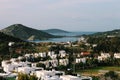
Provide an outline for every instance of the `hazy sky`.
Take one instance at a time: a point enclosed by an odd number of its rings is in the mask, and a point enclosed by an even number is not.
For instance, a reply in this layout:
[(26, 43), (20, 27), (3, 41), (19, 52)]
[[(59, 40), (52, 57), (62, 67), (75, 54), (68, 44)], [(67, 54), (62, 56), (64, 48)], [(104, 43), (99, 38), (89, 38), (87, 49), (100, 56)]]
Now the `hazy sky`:
[(115, 29), (119, 29), (120, 27), (120, 0), (0, 0), (0, 29), (2, 29), (8, 26), (13, 24), (20, 23), (29, 27), (35, 28), (38, 29), (44, 29), (57, 28), (66, 30), (71, 31), (105, 31)]

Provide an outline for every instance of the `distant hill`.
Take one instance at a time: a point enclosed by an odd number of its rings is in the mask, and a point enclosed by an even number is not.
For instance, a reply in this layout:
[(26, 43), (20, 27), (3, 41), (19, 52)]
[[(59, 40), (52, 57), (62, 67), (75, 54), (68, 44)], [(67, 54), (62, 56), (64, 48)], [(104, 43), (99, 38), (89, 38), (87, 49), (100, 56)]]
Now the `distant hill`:
[(120, 37), (120, 29), (117, 29), (115, 30), (103, 32), (98, 32), (90, 35), (90, 36), (97, 37)]
[(18, 38), (16, 38), (12, 36), (7, 35), (1, 32), (0, 33), (0, 42), (22, 42), (24, 41)]
[(64, 30), (58, 29), (50, 29), (46, 30), (42, 30), (45, 32), (50, 33), (69, 33), (69, 32)]
[(12, 25), (6, 28), (1, 30), (1, 32), (6, 33), (4, 34), (10, 35), (14, 37), (19, 38), (23, 40), (42, 40), (55, 37), (55, 36), (52, 35), (47, 33), (40, 30), (38, 30), (31, 28), (25, 26), (21, 24), (15, 24), (13, 25)]

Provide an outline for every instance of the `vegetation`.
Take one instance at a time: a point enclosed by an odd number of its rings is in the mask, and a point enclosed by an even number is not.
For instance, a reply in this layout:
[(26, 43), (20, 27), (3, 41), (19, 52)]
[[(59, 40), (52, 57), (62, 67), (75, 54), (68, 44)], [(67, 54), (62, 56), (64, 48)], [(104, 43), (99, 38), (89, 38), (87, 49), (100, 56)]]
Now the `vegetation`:
[(117, 73), (113, 71), (110, 71), (108, 72), (103, 76), (108, 77), (109, 77), (113, 80), (119, 80), (120, 79), (118, 74)]
[(99, 77), (93, 76), (92, 75), (92, 80), (99, 80)]
[(97, 46), (93, 48), (93, 51), (96, 53), (103, 52), (107, 52), (105, 53), (111, 52), (115, 53), (120, 52), (120, 44), (119, 46), (120, 42), (120, 37), (115, 37), (111, 38), (105, 37), (96, 37), (98, 38), (94, 37), (89, 37), (88, 42), (88, 43), (93, 44), (97, 44)]
[(110, 67), (112, 66), (108, 66), (104, 67), (106, 66), (102, 66), (100, 67), (95, 67), (86, 69), (76, 70), (76, 73), (80, 73), (78, 74), (82, 75), (95, 76), (100, 76), (99, 72), (100, 74), (100, 70), (105, 71), (118, 71), (119, 72), (120, 71), (120, 67), (114, 66)]
[(50, 29), (46, 30), (42, 30), (45, 32), (50, 33), (68, 33), (70, 32), (58, 29)]
[(0, 33), (0, 63), (1, 65), (1, 61), (4, 59), (7, 59), (9, 56), (9, 48), (8, 43), (11, 42), (21, 42), (19, 43), (24, 42), (26, 42), (22, 40), (11, 36), (5, 34), (1, 32)]
[[(10, 55), (9, 53), (13, 53), (11, 55), (11, 57), (18, 57), (20, 54), (21, 56), (24, 55), (26, 53), (35, 53), (43, 52), (54, 51), (57, 55), (58, 63), (59, 61), (60, 58), (59, 55), (58, 56), (60, 50), (65, 50), (67, 54), (66, 58), (70, 59), (69, 60), (69, 64), (66, 66), (60, 65), (58, 64), (58, 66), (54, 68), (58, 70), (62, 70), (64, 71), (68, 74), (73, 74), (74, 72), (86, 74), (88, 74), (91, 76), (93, 76), (94, 80), (99, 80), (100, 77), (95, 77), (96, 75), (98, 76), (99, 70), (107, 70), (112, 72), (105, 73), (104, 78), (106, 78), (106, 80), (109, 78), (109, 79), (118, 80), (119, 76), (114, 72), (113, 73), (112, 70), (116, 71), (120, 71), (120, 68), (117, 66), (120, 66), (120, 59), (117, 59), (113, 57), (113, 53), (119, 53), (120, 51), (120, 37), (107, 37), (107, 36), (112, 34), (106, 33), (104, 34), (109, 34), (106, 36), (100, 36), (97, 34), (92, 35), (88, 36), (86, 36), (87, 41), (85, 42), (78, 42), (80, 43), (74, 42), (73, 44), (77, 44), (77, 46), (72, 46), (72, 44), (68, 46), (66, 47), (65, 48), (64, 44), (52, 43), (32, 43), (23, 41), (17, 38), (15, 38), (11, 36), (5, 35), (4, 33), (0, 33), (0, 61), (2, 61), (4, 59), (8, 59)], [(19, 24), (15, 25), (12, 25), (13, 28), (10, 27), (6, 28), (10, 31), (15, 30), (16, 33), (17, 29), (20, 31), (21, 29), (22, 33), (29, 35), (28, 34), (32, 35), (32, 36), (32, 38), (38, 39), (38, 38), (38, 37), (33, 36), (33, 34), (30, 33), (32, 33), (37, 34), (31, 31), (33, 30), (33, 29), (25, 27), (25, 26)], [(90, 54), (92, 55), (82, 56), (80, 55), (81, 58), (86, 57), (86, 62), (82, 62), (75, 64), (75, 57), (80, 53), (85, 51), (92, 53)], [(30, 56), (27, 60), (27, 61), (32, 62), (36, 62), (49, 60), (51, 59), (48, 55), (46, 58), (38, 57), (36, 58), (32, 56)], [(34, 76), (29, 76), (25, 74), (20, 73), (18, 78), (20, 79), (18, 80), (36, 80), (36, 77)], [(108, 53), (110, 53), (111, 56), (108, 58), (101, 61), (97, 59), (96, 55), (97, 53), (97, 56), (100, 55), (101, 52)], [(45, 68), (45, 65), (41, 63), (39, 63), (38, 62), (37, 67), (41, 67)], [(14, 45), (10, 47), (8, 46), (8, 42), (12, 42), (11, 41), (16, 43)], [(30, 37), (26, 36), (28, 37), (22, 35), (22, 37), (27, 39)], [(23, 59), (22, 61), (25, 61), (27, 59)], [(86, 45), (87, 42), (90, 45)], [(16, 54), (18, 50), (19, 53), (17, 54)], [(96, 46), (92, 46), (95, 44), (96, 44)], [(19, 29), (18, 26), (21, 26)], [(30, 31), (26, 30), (29, 29), (30, 29)], [(39, 38), (39, 39), (43, 39), (44, 38)], [(116, 32), (116, 34), (118, 33), (120, 32)], [(20, 49), (21, 52), (19, 52)], [(16, 35), (18, 34), (17, 32)], [(36, 31), (35, 29), (34, 31)], [(39, 35), (38, 33), (37, 35)], [(92, 75), (93, 74), (95, 75)]]
[(16, 78), (14, 77), (6, 77), (6, 80), (16, 80)]
[(120, 37), (120, 29), (118, 29), (110, 31), (102, 32), (95, 33), (89, 36), (98, 37), (109, 37), (107, 36), (115, 37), (113, 36), (118, 37)]
[(21, 24), (16, 24), (12, 25), (0, 31), (2, 32), (8, 35), (9, 35), (19, 38), (23, 40), (29, 40), (27, 39), (36, 40), (42, 40), (55, 37), (55, 36), (52, 35), (42, 31), (30, 28), (25, 26)]
[(35, 75), (31, 75), (29, 78), (29, 80), (38, 80), (38, 79)]
[(1, 32), (0, 33), (0, 43), (5, 42), (10, 42), (8, 41), (17, 42), (21, 42), (24, 41), (18, 38), (13, 37), (5, 34)]
[(37, 65), (37, 67), (41, 67), (45, 69), (45, 67), (46, 69), (45, 64), (41, 63), (37, 63), (36, 67)]
[(18, 79), (16, 80), (38, 80), (38, 78), (34, 75), (29, 75), (21, 73), (18, 74)]
[(8, 80), (5, 78), (0, 76), (0, 80)]
[[(35, 43), (27, 42), (17, 38), (7, 35), (1, 32), (0, 33), (0, 63), (1, 65), (1, 61), (4, 59), (5, 60), (10, 58), (10, 56), (14, 58), (16, 58), (16, 57), (24, 55), (26, 53), (31, 53), (36, 51), (35, 45), (37, 45)], [(9, 42), (13, 42), (15, 43), (11, 46), (8, 45)]]

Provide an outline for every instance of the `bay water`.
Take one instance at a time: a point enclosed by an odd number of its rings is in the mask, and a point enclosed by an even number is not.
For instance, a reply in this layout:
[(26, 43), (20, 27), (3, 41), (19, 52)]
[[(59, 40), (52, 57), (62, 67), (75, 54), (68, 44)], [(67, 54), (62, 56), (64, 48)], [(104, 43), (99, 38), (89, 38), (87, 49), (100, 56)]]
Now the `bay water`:
[(76, 36), (87, 35), (95, 33), (96, 32), (71, 32), (67, 33), (51, 33), (49, 34), (60, 36), (64, 36), (66, 37), (56, 38), (51, 38), (47, 40), (37, 40), (32, 42), (35, 42), (37, 43), (42, 42), (65, 42), (72, 41), (70, 42), (78, 41), (80, 37), (76, 37)]

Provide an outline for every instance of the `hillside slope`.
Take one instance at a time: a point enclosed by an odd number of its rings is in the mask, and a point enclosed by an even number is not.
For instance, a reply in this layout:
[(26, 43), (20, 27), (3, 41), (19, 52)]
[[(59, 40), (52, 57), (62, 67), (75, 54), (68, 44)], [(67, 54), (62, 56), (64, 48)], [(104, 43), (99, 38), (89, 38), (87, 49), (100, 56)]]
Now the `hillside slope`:
[[(31, 40), (42, 40), (55, 37), (55, 36), (52, 35), (42, 31), (27, 27), (21, 24), (15, 24), (13, 25), (12, 25), (6, 28), (1, 30), (1, 32), (2, 32), (8, 35), (12, 35), (11, 36), (19, 38), (23, 40), (29, 40), (27, 39)], [(31, 37), (35, 37), (33, 38), (31, 39)]]
[(50, 33), (69, 33), (69, 32), (64, 30), (58, 29), (50, 29), (46, 30), (42, 30), (45, 32)]
[(16, 38), (12, 36), (7, 35), (1, 32), (0, 33), (0, 42), (19, 42), (24, 41), (18, 38)]
[(90, 35), (88, 36), (99, 37), (120, 37), (120, 29), (117, 29), (115, 30), (103, 32), (98, 32)]

